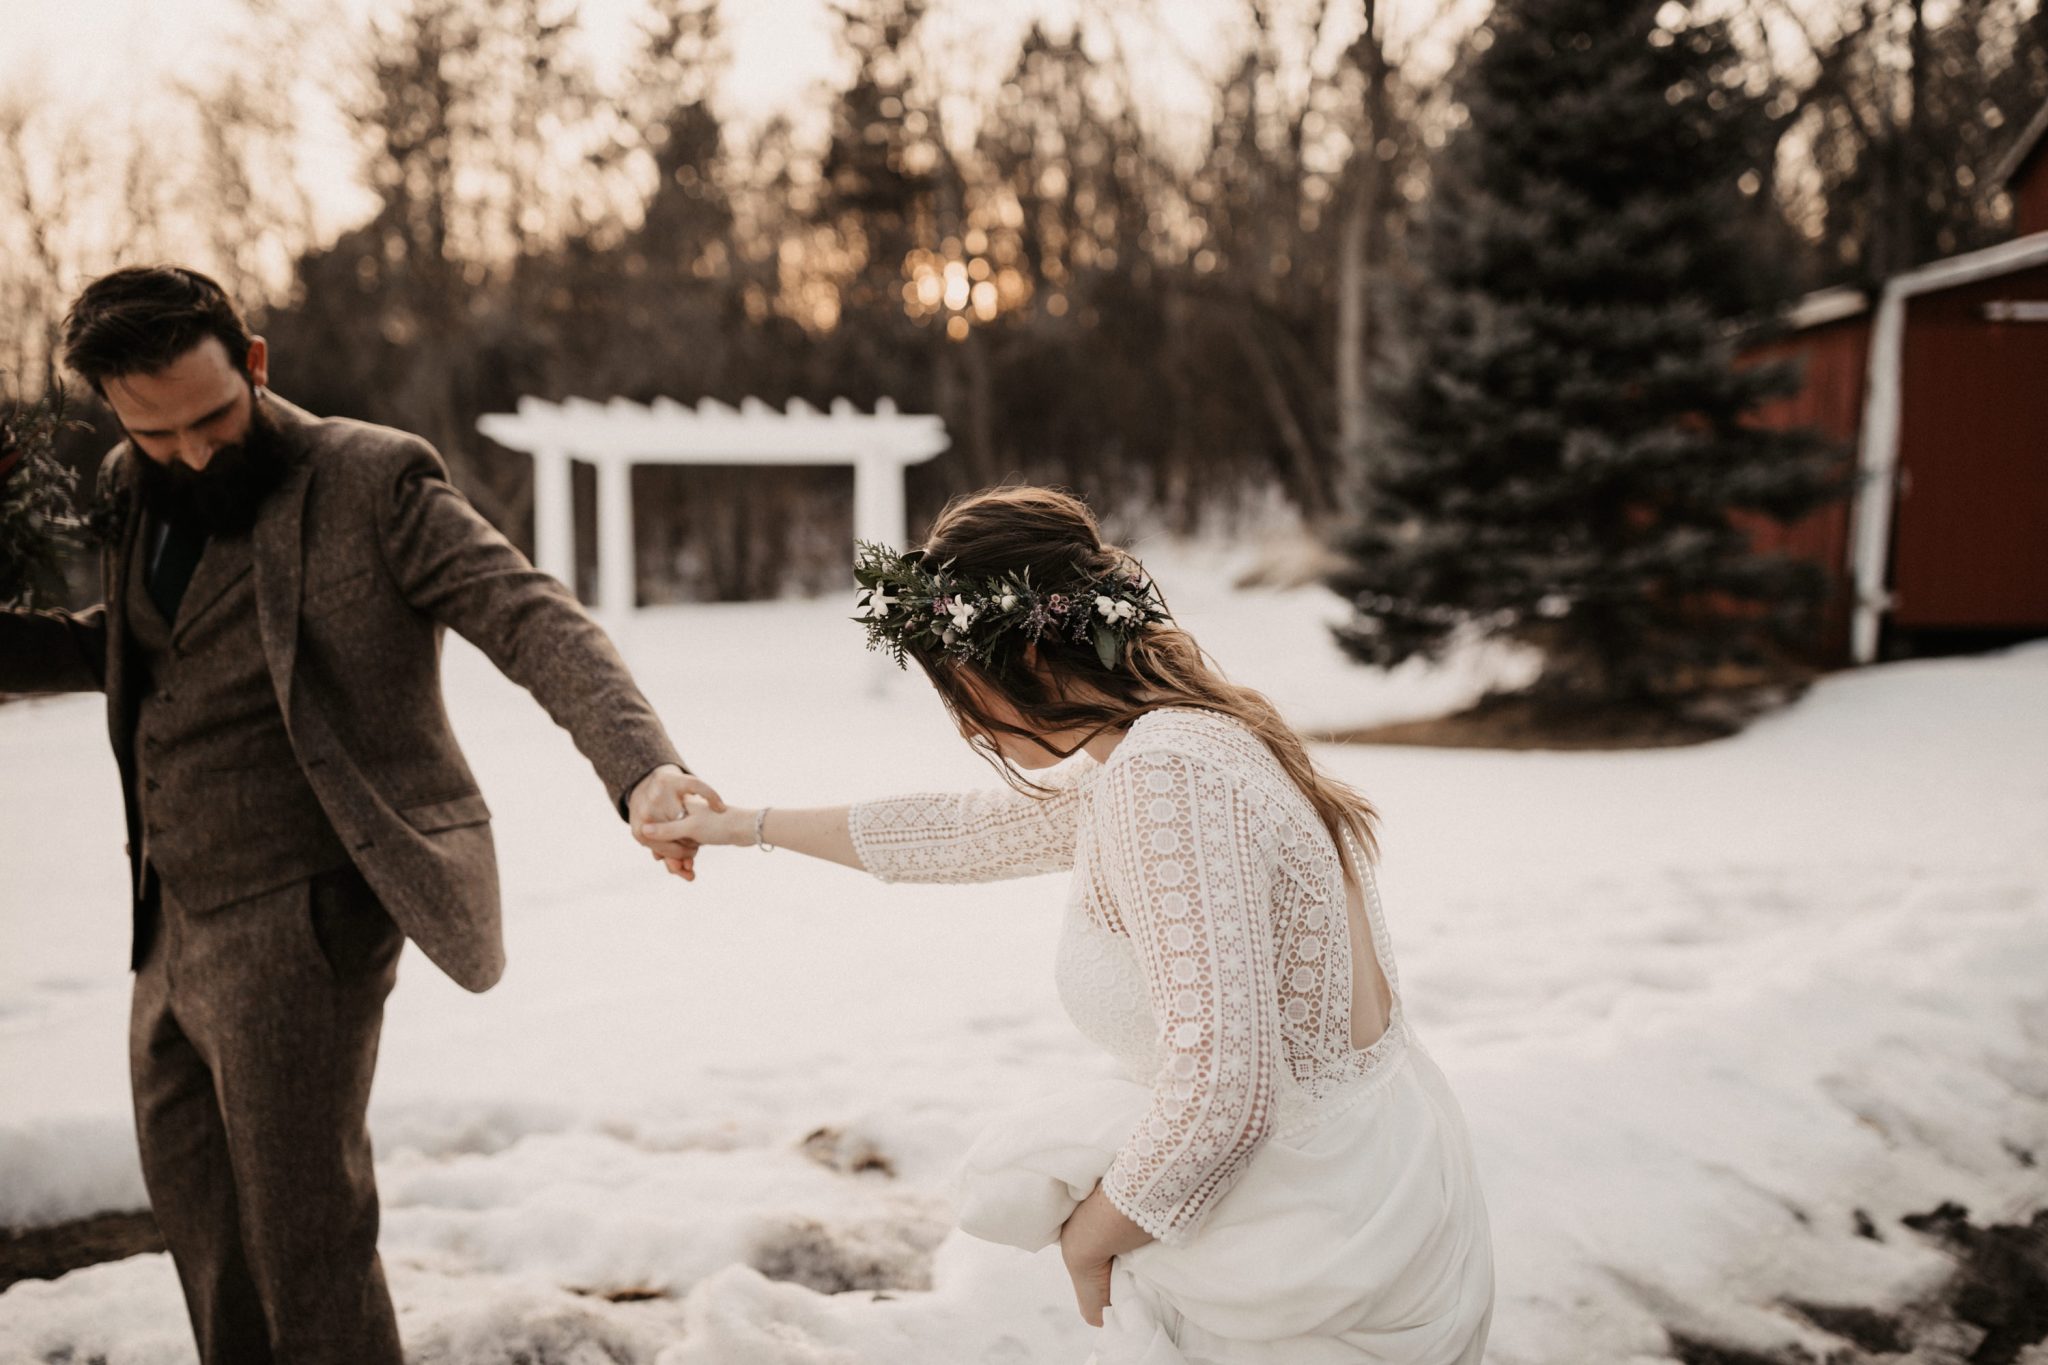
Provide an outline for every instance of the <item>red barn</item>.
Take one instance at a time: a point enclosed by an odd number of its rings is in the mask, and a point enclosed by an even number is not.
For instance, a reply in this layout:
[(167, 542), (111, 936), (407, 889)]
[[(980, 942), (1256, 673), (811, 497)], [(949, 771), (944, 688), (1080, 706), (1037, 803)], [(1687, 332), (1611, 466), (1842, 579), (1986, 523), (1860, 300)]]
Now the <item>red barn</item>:
[(1761, 525), (1758, 543), (1818, 560), (1836, 577), (1822, 650), (1828, 658), (1871, 662), (1885, 639), (1996, 639), (2048, 632), (2048, 105), (2019, 137), (2000, 169), (2019, 236), (1993, 247), (1940, 260), (1889, 279), (1874, 303), (1857, 291), (1833, 290), (1807, 297), (1792, 313), (1788, 332), (1745, 353), (1750, 360), (1794, 358), (1803, 363), (1804, 387), (1758, 415), (1770, 425), (1812, 425), (1855, 449), (1859, 480), (1851, 499), (1794, 526)]

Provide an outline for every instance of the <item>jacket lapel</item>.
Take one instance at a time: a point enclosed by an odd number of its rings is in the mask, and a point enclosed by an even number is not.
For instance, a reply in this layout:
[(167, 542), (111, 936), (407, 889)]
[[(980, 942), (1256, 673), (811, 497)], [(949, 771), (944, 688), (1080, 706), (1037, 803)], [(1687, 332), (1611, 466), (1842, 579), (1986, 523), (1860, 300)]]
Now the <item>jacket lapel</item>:
[(117, 535), (106, 551), (104, 601), (106, 615), (107, 649), (105, 684), (110, 730), (120, 762), (127, 763), (133, 739), (130, 721), (133, 714), (132, 682), (128, 665), (129, 643), (127, 608), (128, 582), (141, 531), (140, 491), (131, 481), (116, 494), (124, 503)]
[[(260, 511), (251, 535), (251, 554), (260, 637), (284, 718), (289, 726), (303, 579), (303, 520), (305, 503), (313, 472), (312, 461), (302, 450), (302, 457)], [(264, 400), (287, 438), (303, 447), (308, 421), (303, 412), (270, 394)]]
[(203, 615), (252, 568), (249, 558), (236, 552), (236, 547), (225, 545), (217, 537), (209, 542), (196, 567), (179, 608), (172, 632), (173, 641), (182, 638), (195, 620)]

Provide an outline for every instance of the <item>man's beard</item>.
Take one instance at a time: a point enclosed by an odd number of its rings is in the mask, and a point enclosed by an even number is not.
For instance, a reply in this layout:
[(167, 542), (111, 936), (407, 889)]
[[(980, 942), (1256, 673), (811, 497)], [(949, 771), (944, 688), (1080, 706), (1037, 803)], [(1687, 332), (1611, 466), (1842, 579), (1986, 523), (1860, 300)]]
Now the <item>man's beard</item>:
[(250, 531), (265, 500), (282, 484), (297, 456), (294, 448), (252, 393), (251, 424), (242, 440), (216, 450), (202, 471), (176, 461), (161, 463), (137, 451), (133, 452), (142, 500), (159, 521), (193, 524), (213, 536), (236, 536)]

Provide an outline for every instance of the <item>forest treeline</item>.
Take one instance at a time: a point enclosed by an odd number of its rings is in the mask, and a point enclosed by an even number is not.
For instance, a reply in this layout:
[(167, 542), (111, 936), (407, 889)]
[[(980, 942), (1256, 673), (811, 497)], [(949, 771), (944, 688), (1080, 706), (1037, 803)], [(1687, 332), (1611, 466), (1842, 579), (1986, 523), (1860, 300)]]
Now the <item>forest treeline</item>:
[[(966, 90), (923, 0), (845, 0), (831, 11), (843, 63), (817, 109), (735, 129), (719, 113), (728, 60), (716, 0), (648, 0), (635, 52), (600, 80), (578, 35), (576, 6), (539, 0), (404, 0), (339, 35), (280, 0), (250, 4), (248, 52), (182, 95), (193, 121), (174, 164), (143, 127), (110, 141), (55, 127), (50, 105), (0, 101), (0, 367), (31, 392), (54, 373), (51, 345), (67, 296), (100, 269), (176, 250), (245, 299), (274, 346), (277, 388), (313, 410), (391, 423), (434, 440), (476, 502), (519, 542), (532, 540), (529, 463), (478, 436), (474, 420), (525, 395), (825, 402), (838, 397), (942, 414), (954, 447), (912, 476), (914, 517), (954, 492), (1018, 477), (1080, 488), (1127, 527), (1187, 527), (1277, 504), (1324, 530), (1362, 516), (1385, 429), (1383, 374), (1397, 371), (1432, 282), (1414, 249), (1445, 149), (1470, 120), (1458, 79), (1489, 40), (1469, 14), (1398, 23), (1384, 0), (1245, 0), (1238, 47), (1220, 63), (1206, 129), (1170, 138), (1147, 112), (1131, 68), (1135, 7), (1083, 8), (1074, 28), (1029, 27), (984, 88)], [(1714, 9), (1740, 54), (1729, 95), (1762, 112), (1742, 163), (1710, 167), (1737, 182), (1734, 267), (1761, 316), (1805, 288), (1870, 284), (1915, 262), (1998, 239), (2009, 212), (1990, 171), (2048, 89), (2048, 22), (2029, 0), (1741, 0)], [(642, 597), (738, 597), (842, 580), (851, 476), (829, 471), (638, 470)], [(314, 232), (301, 118), (309, 78), (343, 110), (346, 164), (367, 208), (339, 236)], [(579, 499), (585, 573), (594, 567), (588, 485)], [(1657, 20), (1681, 31), (1695, 16), (1674, 0)], [(115, 185), (113, 222), (83, 221)], [(80, 440), (79, 463), (108, 442), (104, 431)]]

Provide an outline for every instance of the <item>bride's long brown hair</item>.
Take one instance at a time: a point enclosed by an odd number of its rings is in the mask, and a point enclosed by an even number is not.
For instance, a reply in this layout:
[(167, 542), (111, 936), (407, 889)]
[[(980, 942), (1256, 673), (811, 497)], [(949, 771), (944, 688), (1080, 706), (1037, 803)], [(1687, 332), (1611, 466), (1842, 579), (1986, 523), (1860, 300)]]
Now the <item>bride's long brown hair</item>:
[[(1230, 682), (1188, 633), (1174, 624), (1155, 624), (1135, 634), (1116, 668), (1104, 669), (1092, 644), (1055, 632), (1036, 642), (1028, 665), (1021, 642), (986, 669), (943, 653), (912, 650), (961, 727), (994, 762), (996, 734), (1019, 736), (1064, 759), (1104, 731), (1120, 729), (1160, 707), (1193, 707), (1233, 717), (1262, 740), (1316, 811), (1341, 854), (1348, 832), (1370, 858), (1376, 856), (1375, 810), (1361, 792), (1317, 769), (1303, 742), (1262, 693)], [(1029, 573), (1029, 581), (1042, 592), (1068, 592), (1116, 571), (1136, 569), (1129, 552), (1104, 542), (1096, 518), (1080, 499), (1056, 489), (1012, 485), (956, 498), (942, 511), (921, 548), (927, 565), (952, 564), (963, 576), (982, 577)], [(1020, 727), (995, 718), (982, 701), (986, 693), (1001, 698), (1027, 723)], [(1063, 749), (1045, 738), (1045, 734), (1082, 731), (1082, 741)], [(1008, 781), (1026, 790), (1034, 788), (1011, 764), (997, 762)]]

